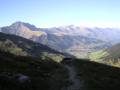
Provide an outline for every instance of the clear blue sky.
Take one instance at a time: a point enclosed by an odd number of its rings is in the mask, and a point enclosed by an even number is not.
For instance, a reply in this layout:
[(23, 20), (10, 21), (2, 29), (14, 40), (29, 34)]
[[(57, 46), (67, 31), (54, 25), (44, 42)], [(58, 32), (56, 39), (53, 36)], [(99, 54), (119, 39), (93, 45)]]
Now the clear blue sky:
[(46, 27), (63, 25), (76, 24), (74, 25), (87, 24), (96, 24), (94, 25), (101, 24), (111, 23), (107, 25), (113, 24), (117, 24), (117, 26), (120, 22), (120, 0), (0, 0), (0, 26), (3, 26), (8, 25), (16, 21), (20, 21), (27, 22), (31, 23), (39, 27)]

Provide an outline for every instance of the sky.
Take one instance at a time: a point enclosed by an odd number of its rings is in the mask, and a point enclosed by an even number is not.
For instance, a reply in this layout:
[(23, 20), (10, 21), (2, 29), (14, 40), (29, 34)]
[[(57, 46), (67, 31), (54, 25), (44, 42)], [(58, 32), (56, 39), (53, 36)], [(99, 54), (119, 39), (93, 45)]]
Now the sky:
[(0, 27), (12, 24), (14, 22), (18, 21), (27, 22), (35, 25), (38, 27), (49, 27), (67, 25), (72, 25), (70, 24), (76, 25), (89, 26), (108, 27), (120, 27), (120, 0), (0, 0)]

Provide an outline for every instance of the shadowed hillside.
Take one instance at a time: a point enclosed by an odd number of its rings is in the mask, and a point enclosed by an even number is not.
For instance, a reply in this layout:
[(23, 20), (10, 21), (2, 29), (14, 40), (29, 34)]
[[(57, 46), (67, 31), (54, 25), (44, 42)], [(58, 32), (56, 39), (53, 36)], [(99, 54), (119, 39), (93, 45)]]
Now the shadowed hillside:
[[(77, 59), (73, 59), (67, 58), (69, 59), (64, 59), (61, 63), (57, 63), (47, 58), (44, 60), (43, 60), (40, 58), (21, 56), (16, 56), (12, 54), (1, 51), (0, 52), (0, 89), (3, 90), (66, 90), (71, 88), (71, 90), (76, 90), (73, 88), (77, 88), (79, 90), (119, 90), (120, 88), (120, 68), (113, 67), (98, 63), (84, 60)], [(75, 82), (79, 82), (79, 84), (77, 83)]]
[(65, 60), (61, 62), (66, 65), (66, 64), (74, 67), (77, 73), (76, 77), (78, 77), (80, 81), (82, 80), (83, 82), (82, 87), (83, 88), (79, 90), (120, 90), (120, 68), (113, 67), (111, 66), (107, 66), (107, 65), (94, 62), (89, 61), (87, 60), (77, 59), (69, 61), (71, 59), (67, 59), (69, 60)]
[(49, 59), (43, 60), (39, 59), (41, 58), (37, 58), (22, 56), (16, 56), (9, 53), (4, 52), (0, 51), (0, 90), (61, 90), (61, 88), (65, 85), (67, 85), (69, 81), (68, 82), (67, 77), (68, 77), (66, 69), (60, 64), (57, 63)]

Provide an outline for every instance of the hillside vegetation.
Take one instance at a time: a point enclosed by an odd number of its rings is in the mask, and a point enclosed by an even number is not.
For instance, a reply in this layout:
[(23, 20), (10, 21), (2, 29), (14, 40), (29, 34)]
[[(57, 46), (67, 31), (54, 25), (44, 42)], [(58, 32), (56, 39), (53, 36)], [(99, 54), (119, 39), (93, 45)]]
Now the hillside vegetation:
[(23, 56), (27, 56), (40, 57), (44, 59), (45, 57), (50, 58), (51, 58), (56, 61), (58, 60), (62, 60), (63, 57), (67, 56), (67, 54), (64, 54), (59, 52), (52, 49), (47, 46), (43, 45), (39, 43), (34, 42), (30, 40), (17, 36), (13, 35), (11, 35), (0, 33), (0, 50), (12, 53), (13, 54)]
[(90, 58), (92, 61), (96, 61), (102, 63), (103, 63), (114, 66), (120, 67), (120, 44), (116, 44), (118, 45), (115, 45), (108, 49), (95, 52), (90, 54)]
[(69, 59), (67, 60), (62, 61), (63, 64), (69, 64), (70, 66), (75, 68), (76, 70), (77, 75), (76, 77), (81, 81), (79, 82), (83, 82), (84, 83), (80, 83), (82, 84), (78, 86), (82, 86), (82, 88), (78, 90), (120, 90), (120, 68), (115, 67), (106, 65), (104, 64), (102, 64), (95, 62), (83, 59)]
[(67, 76), (67, 71), (62, 65), (57, 63), (52, 60), (45, 58), (47, 59), (43, 60), (40, 58), (21, 56), (16, 56), (12, 54), (6, 52), (0, 51), (0, 90), (61, 90), (62, 87), (69, 84), (68, 75)]

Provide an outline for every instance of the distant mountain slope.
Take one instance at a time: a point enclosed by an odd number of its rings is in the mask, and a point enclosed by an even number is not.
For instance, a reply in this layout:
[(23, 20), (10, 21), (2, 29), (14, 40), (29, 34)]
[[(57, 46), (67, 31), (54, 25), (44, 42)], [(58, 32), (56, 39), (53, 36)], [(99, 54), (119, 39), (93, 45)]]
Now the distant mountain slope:
[(83, 58), (87, 57), (89, 53), (94, 51), (110, 47), (111, 44), (100, 40), (96, 40), (95, 38), (90, 38), (83, 36), (75, 36), (67, 35), (59, 36), (52, 34), (47, 34), (47, 40), (46, 40), (47, 42), (43, 44), (50, 46), (49, 47), (55, 48), (53, 49), (58, 50), (60, 50), (58, 51), (69, 53), (78, 57)]
[[(105, 59), (116, 60), (118, 60), (119, 62), (120, 58), (120, 44), (116, 44), (118, 45), (115, 45), (110, 48), (104, 51), (108, 53), (108, 54), (105, 58)], [(113, 61), (115, 62), (117, 61)]]
[(12, 34), (20, 36), (37, 42), (41, 43), (50, 47), (58, 51), (62, 52), (69, 53), (78, 57), (83, 58), (88, 58), (90, 52), (96, 51), (108, 48), (115, 44), (120, 42), (120, 29), (114, 28), (92, 28), (76, 26), (72, 25), (68, 26), (55, 27), (51, 28), (38, 28), (33, 25), (26, 23), (21, 22), (17, 22), (9, 26), (1, 28), (1, 32), (9, 34)]
[(120, 41), (120, 36), (119, 38), (120, 33), (120, 29), (118, 28), (111, 28), (107, 27), (109, 28), (94, 27), (93, 28), (80, 26), (68, 25), (70, 26), (67, 26), (55, 27), (43, 30), (41, 30), (49, 34), (62, 35), (62, 36), (64, 35), (79, 36), (84, 36), (90, 38), (94, 38), (100, 40), (109, 42), (113, 44), (118, 43), (120, 42), (119, 39)]
[(55, 58), (55, 57), (61, 59), (63, 59), (61, 58), (68, 55), (66, 54), (64, 54), (59, 52), (52, 49), (47, 46), (43, 45), (39, 43), (34, 42), (32, 41), (18, 36), (5, 34), (4, 33), (0, 33), (0, 50), (1, 50), (12, 53), (16, 55), (20, 55), (24, 56), (28, 55), (29, 56), (36, 56), (40, 57), (47, 56), (49, 57), (49, 55), (52, 59), (52, 57)]
[(102, 62), (113, 65), (120, 67), (120, 44), (117, 44), (115, 45), (110, 48), (100, 51), (95, 52), (90, 55), (91, 59), (95, 60), (99, 62)]

